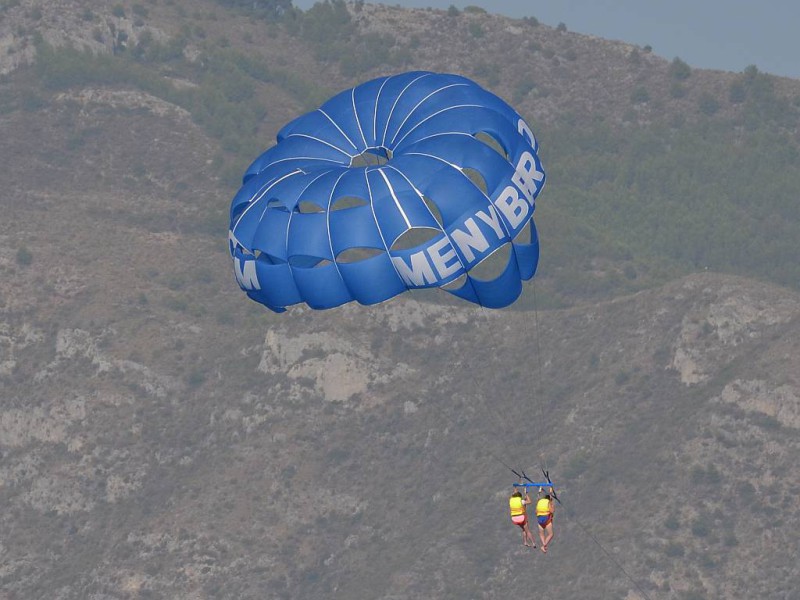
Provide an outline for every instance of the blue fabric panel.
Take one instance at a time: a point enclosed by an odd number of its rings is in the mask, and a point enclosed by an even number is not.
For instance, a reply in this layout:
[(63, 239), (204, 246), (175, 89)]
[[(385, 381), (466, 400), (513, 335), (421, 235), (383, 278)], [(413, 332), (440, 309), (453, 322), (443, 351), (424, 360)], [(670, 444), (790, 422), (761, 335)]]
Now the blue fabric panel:
[(356, 197), (365, 200), (369, 200), (369, 189), (365, 169), (347, 169), (338, 171), (342, 176), (337, 181), (331, 198), (335, 202), (338, 198), (349, 197)]
[(473, 212), (484, 209), (487, 203), (486, 198), (479, 188), (475, 186), (467, 176), (459, 171), (448, 167), (436, 177), (423, 182), (414, 182), (419, 189), (436, 204), (440, 211), (444, 227), (448, 228), (466, 212)]
[[(429, 73), (416, 78), (399, 93), (396, 101), (396, 105), (386, 123), (385, 129), (385, 145), (391, 146), (401, 128), (412, 120), (423, 120), (415, 114), (421, 108), (424, 115), (424, 106), (430, 103), (435, 104), (445, 98), (455, 90), (459, 90), (466, 85), (463, 81), (448, 75), (442, 76), (436, 76)], [(463, 102), (466, 96), (461, 95), (459, 100)]]
[(474, 104), (472, 88), (463, 83), (454, 82), (444, 83), (440, 87), (430, 91), (415, 104), (410, 106), (405, 106), (404, 113), (395, 112), (393, 122), (387, 135), (387, 144), (393, 147), (397, 146), (400, 140), (411, 131), (420, 129), (426, 130), (435, 117), (445, 113), (457, 106)]
[(290, 259), (294, 256), (307, 256), (333, 260), (328, 231), (326, 213), (304, 214), (294, 212), (289, 222), (288, 247), (287, 254)]
[(339, 129), (333, 115), (328, 114), (321, 109), (307, 114), (303, 120), (297, 123), (297, 127), (290, 132), (286, 132), (283, 139), (294, 136), (301, 135), (307, 135), (319, 138), (350, 154), (357, 153), (357, 147), (354, 140), (350, 139), (345, 132)]
[(511, 259), (503, 272), (497, 279), (486, 282), (470, 278), (461, 289), (451, 291), (452, 294), (477, 303), (486, 308), (502, 308), (510, 305), (518, 298), (522, 291), (522, 285), (517, 262), (512, 254)]
[[(317, 170), (307, 174), (301, 174), (285, 177), (273, 185), (265, 195), (265, 200), (276, 200), (290, 212), (294, 210), (301, 199), (311, 200), (326, 207), (329, 190), (325, 191), (324, 186), (316, 186), (319, 180), (334, 173), (328, 166), (323, 170)], [(312, 197), (303, 197), (309, 188), (312, 188)], [(315, 191), (318, 196), (313, 196)], [(320, 201), (319, 195), (323, 197)]]
[(332, 195), (338, 182), (342, 176), (341, 170), (328, 170), (321, 172), (316, 172), (309, 174), (311, 178), (301, 191), (292, 193), (292, 197), (296, 199), (297, 205), (301, 202), (310, 202), (318, 206), (324, 210), (328, 209)]
[(287, 211), (274, 208), (268, 208), (265, 213), (253, 237), (252, 249), (261, 251), (284, 261), (288, 260), (287, 247), (287, 243), (288, 225), (291, 213)]
[(388, 181), (394, 194), (389, 194), (396, 208), (399, 204), (399, 210), (409, 222), (411, 227), (426, 227), (439, 228), (438, 223), (431, 213), (420, 196), (411, 184), (408, 176), (397, 169), (391, 168), (380, 169), (386, 177), (384, 184)]
[(380, 146), (377, 140), (377, 126), (376, 111), (377, 105), (376, 100), (381, 89), (388, 78), (384, 77), (367, 82), (356, 88), (354, 96), (355, 102), (355, 110), (363, 133), (366, 139), (366, 145), (370, 147)]
[(388, 254), (384, 253), (359, 262), (339, 265), (340, 272), (348, 288), (351, 292), (355, 300), (362, 304), (369, 305), (379, 303), (404, 292), (407, 288), (397, 274)]
[(395, 111), (402, 111), (402, 98), (406, 91), (416, 83), (432, 76), (432, 73), (418, 71), (409, 72), (388, 78), (383, 85), (376, 100), (377, 106), (377, 132), (376, 141), (382, 146), (386, 146), (386, 136), (389, 122)]
[(242, 213), (231, 226), (230, 232), (238, 242), (251, 251), (254, 250), (254, 240), (255, 234), (261, 222), (261, 218), (267, 206), (266, 202), (262, 203), (254, 202), (248, 205)]
[(349, 248), (369, 248), (386, 249), (385, 245), (375, 221), (371, 206), (362, 206), (329, 212), (330, 234), (334, 254), (336, 255)]
[(514, 173), (514, 167), (505, 159), (485, 144), (468, 134), (447, 134), (421, 141), (408, 148), (407, 152), (418, 152), (433, 155), (464, 168), (472, 168), (479, 172), (486, 182), (490, 194), (501, 185), (506, 186)]
[(332, 308), (353, 300), (352, 296), (343, 281), (335, 264), (331, 263), (325, 266), (312, 268), (293, 268), (292, 271), (296, 285), (303, 299), (311, 308), (320, 309)]
[(370, 185), (369, 199), (379, 228), (388, 247), (401, 234), (408, 229), (408, 225), (380, 175), (376, 171), (368, 172), (367, 175)]
[(273, 265), (260, 258), (256, 262), (256, 268), (261, 286), (261, 290), (254, 292), (249, 292), (250, 296), (257, 295), (264, 300), (259, 300), (273, 309), (295, 304), (302, 301), (302, 296), (296, 285), (288, 264)]
[(245, 182), (231, 202), (230, 214), (230, 218), (233, 222), (240, 215), (244, 207), (250, 203), (253, 199), (257, 197), (262, 190), (275, 181), (273, 177), (268, 178), (263, 176), (254, 176)]
[(279, 168), (282, 163), (293, 160), (302, 160), (315, 159), (335, 165), (350, 165), (350, 155), (325, 144), (321, 141), (305, 137), (290, 137), (261, 155), (248, 169), (247, 174), (261, 173), (271, 167)]
[(335, 96), (322, 105), (321, 110), (328, 114), (347, 136), (358, 148), (362, 149), (366, 148), (364, 129), (355, 111), (354, 104), (354, 90), (350, 89), (340, 93)]

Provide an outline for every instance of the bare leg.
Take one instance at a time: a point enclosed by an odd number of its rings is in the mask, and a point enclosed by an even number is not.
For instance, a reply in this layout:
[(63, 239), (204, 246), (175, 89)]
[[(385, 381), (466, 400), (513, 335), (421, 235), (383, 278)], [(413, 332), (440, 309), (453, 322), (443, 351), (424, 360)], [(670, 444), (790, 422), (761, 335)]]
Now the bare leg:
[[(552, 520), (547, 526), (544, 531), (544, 536), (542, 542), (543, 547), (542, 550), (546, 552), (547, 547), (552, 540), (554, 536)], [(540, 529), (540, 534), (542, 533)]]
[(542, 546), (541, 545), (542, 552), (546, 552), (545, 530), (537, 524), (537, 528), (538, 530), (539, 536)]
[(527, 535), (527, 538), (530, 542), (530, 544), (525, 544), (531, 546), (536, 549), (536, 545), (533, 536), (530, 531), (527, 522), (524, 527), (523, 533), (523, 537), (524, 539)]

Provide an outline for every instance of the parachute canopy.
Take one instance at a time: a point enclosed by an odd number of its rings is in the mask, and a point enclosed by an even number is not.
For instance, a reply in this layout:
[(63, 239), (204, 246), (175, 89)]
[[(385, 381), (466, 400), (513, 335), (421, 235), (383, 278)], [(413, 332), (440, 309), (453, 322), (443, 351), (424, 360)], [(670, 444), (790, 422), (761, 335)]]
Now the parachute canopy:
[[(508, 104), (465, 77), (447, 74), (411, 72), (373, 80), (335, 95), (321, 107), (290, 122), (278, 133), (277, 144), (258, 157), (248, 168), (230, 209), (229, 245), (237, 281), (250, 298), (279, 313), (292, 304), (304, 303), (315, 309), (328, 309), (354, 300), (366, 305), (382, 302), (409, 289), (437, 287), (482, 306), (496, 308), (512, 304), (522, 291), (522, 281), (534, 277), (540, 249), (532, 219), (536, 198), (545, 182), (536, 140), (529, 126)], [(500, 258), (503, 263), (487, 276), (485, 267)]]

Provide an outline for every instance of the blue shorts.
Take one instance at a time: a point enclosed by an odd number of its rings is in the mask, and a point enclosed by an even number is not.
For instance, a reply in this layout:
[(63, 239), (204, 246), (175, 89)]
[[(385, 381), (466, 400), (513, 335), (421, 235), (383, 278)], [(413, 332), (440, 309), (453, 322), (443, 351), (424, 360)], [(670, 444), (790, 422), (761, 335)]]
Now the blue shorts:
[(551, 521), (551, 515), (539, 515), (541, 516), (537, 516), (537, 521), (540, 527), (542, 528), (546, 528), (549, 524)]

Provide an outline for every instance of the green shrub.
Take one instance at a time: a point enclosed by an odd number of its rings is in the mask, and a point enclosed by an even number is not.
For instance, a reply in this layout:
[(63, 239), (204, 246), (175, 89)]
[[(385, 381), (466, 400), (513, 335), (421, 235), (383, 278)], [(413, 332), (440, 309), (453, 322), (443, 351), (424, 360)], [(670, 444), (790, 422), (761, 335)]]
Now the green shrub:
[(650, 98), (649, 93), (644, 86), (637, 86), (631, 94), (631, 102), (635, 104), (640, 104), (648, 102)]
[(706, 517), (700, 516), (692, 521), (691, 526), (691, 530), (694, 535), (698, 537), (707, 537), (709, 534), (711, 529), (711, 525)]
[[(271, 20), (276, 20), (280, 18), (293, 15), (295, 11), (290, 0), (215, 0), (221, 5), (235, 8), (256, 17)], [(322, 5), (322, 2), (317, 3)]]
[(521, 102), (536, 86), (532, 79), (525, 77), (519, 80), (515, 86), (512, 94), (512, 98), (515, 103)]
[(738, 80), (732, 82), (729, 87), (729, 101), (735, 104), (739, 104), (745, 101), (747, 93), (746, 92), (746, 87), (743, 82)]
[(715, 96), (705, 91), (700, 97), (698, 101), (698, 106), (701, 112), (707, 116), (711, 116), (717, 113), (721, 107)]
[(691, 75), (692, 70), (690, 66), (679, 58), (675, 57), (672, 62), (669, 69), (669, 73), (672, 78), (681, 81), (688, 79)]
[(563, 476), (568, 479), (573, 479), (578, 477), (588, 469), (589, 465), (589, 454), (584, 450), (579, 450), (570, 457), (563, 471)]
[(199, 368), (195, 368), (188, 374), (186, 378), (186, 382), (190, 388), (196, 388), (200, 386), (205, 382), (206, 378), (205, 372)]
[(665, 548), (665, 552), (666, 556), (674, 558), (681, 557), (684, 555), (684, 549), (682, 545), (674, 542), (670, 542)]
[(33, 255), (29, 249), (24, 246), (18, 248), (16, 255), (16, 261), (19, 265), (24, 266), (30, 265), (33, 261)]
[(473, 21), (468, 24), (468, 30), (470, 34), (473, 38), (481, 38), (484, 36), (485, 32), (481, 24)]
[(686, 96), (687, 92), (686, 88), (678, 82), (673, 82), (670, 87), (670, 97), (677, 99), (682, 98)]
[(141, 4), (136, 3), (132, 5), (131, 9), (133, 14), (139, 17), (143, 18), (147, 18), (149, 13), (147, 8)]

